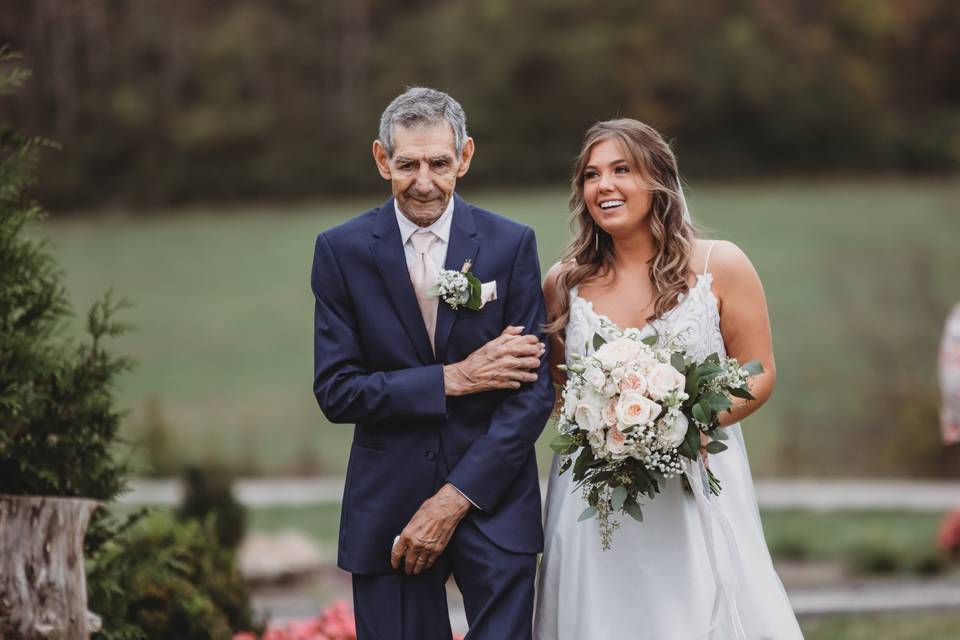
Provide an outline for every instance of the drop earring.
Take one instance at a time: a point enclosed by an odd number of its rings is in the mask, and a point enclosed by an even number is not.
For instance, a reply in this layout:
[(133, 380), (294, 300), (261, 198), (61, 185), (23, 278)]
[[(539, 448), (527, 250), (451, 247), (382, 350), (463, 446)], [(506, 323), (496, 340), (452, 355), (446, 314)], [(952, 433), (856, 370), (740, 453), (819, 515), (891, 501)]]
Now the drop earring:
[(595, 226), (594, 234), (595, 240), (595, 251), (599, 253), (599, 235), (598, 231)]

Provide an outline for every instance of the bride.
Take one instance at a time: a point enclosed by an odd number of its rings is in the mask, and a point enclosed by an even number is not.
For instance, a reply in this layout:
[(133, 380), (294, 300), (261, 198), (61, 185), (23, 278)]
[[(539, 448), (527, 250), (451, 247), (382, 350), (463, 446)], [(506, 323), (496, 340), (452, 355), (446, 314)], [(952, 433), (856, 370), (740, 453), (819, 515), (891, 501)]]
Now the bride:
[(644, 523), (622, 516), (610, 551), (603, 551), (596, 520), (577, 521), (586, 506), (569, 473), (558, 476), (558, 458), (554, 459), (546, 501), (545, 548), (538, 578), (534, 635), (537, 640), (773, 640), (803, 638), (766, 547), (739, 421), (760, 408), (773, 391), (775, 370), (767, 308), (760, 280), (747, 257), (732, 243), (697, 239), (687, 211), (672, 150), (655, 129), (630, 118), (597, 123), (585, 135), (572, 182), (571, 210), (578, 230), (562, 261), (549, 270), (543, 288), (550, 322), (552, 372), (557, 383), (565, 383), (564, 373), (555, 368), (574, 354), (590, 354), (595, 332), (610, 340), (632, 326), (645, 335), (678, 336), (690, 355), (699, 360), (715, 352), (735, 357), (741, 362), (759, 358), (766, 372), (750, 380), (755, 401), (736, 400), (731, 411), (720, 416), (729, 437), (727, 451), (709, 457), (708, 465), (723, 485), (720, 497), (689, 496), (678, 477), (663, 483), (661, 495), (643, 505)]

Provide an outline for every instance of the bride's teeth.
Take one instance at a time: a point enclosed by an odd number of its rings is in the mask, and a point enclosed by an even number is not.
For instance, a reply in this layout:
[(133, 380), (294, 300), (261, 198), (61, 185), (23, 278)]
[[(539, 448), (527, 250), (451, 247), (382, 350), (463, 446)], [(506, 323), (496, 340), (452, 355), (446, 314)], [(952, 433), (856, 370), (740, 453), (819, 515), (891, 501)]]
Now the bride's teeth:
[(607, 209), (623, 205), (625, 202), (617, 200), (619, 201), (607, 201), (600, 204), (601, 208)]

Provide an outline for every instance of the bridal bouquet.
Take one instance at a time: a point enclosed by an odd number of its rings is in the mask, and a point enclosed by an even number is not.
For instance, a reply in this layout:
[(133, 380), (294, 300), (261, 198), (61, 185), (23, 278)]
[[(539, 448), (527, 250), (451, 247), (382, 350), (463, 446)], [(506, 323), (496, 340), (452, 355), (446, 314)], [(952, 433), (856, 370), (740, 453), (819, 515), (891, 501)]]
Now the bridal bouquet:
[[(701, 433), (710, 437), (705, 450), (712, 455), (726, 449), (726, 434), (718, 425), (718, 415), (732, 406), (731, 397), (754, 399), (747, 387), (748, 378), (764, 371), (759, 360), (740, 365), (735, 359), (712, 354), (700, 363), (694, 362), (676, 340), (667, 339), (665, 346), (657, 347), (658, 336), (642, 339), (639, 331), (629, 330), (608, 343), (599, 335), (594, 336), (594, 353), (563, 366), (569, 378), (562, 392), (562, 406), (558, 424), (559, 435), (550, 445), (562, 458), (560, 474), (572, 468), (574, 481), (583, 488), (588, 507), (580, 517), (580, 521), (597, 516), (604, 550), (608, 550), (618, 523), (610, 519), (611, 514), (624, 513), (642, 522), (641, 497), (655, 498), (664, 480), (683, 474), (686, 460), (696, 461), (701, 445)], [(719, 495), (720, 483), (708, 469), (708, 483), (712, 493)]]

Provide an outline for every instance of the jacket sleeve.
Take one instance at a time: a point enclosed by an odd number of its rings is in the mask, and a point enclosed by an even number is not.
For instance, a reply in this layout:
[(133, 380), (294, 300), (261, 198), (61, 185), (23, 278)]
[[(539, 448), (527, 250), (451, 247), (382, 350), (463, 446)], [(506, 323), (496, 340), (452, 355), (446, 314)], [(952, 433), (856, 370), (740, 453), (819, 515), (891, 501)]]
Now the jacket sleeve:
[[(552, 410), (554, 394), (549, 372), (549, 359), (546, 353), (541, 360), (537, 382), (525, 384), (507, 397), (493, 413), (488, 431), (471, 445), (448, 476), (448, 481), (484, 511), (493, 511), (532, 452), (534, 445)], [(532, 230), (527, 229), (522, 237), (510, 280), (505, 312), (507, 324), (525, 327), (525, 332), (537, 335), (544, 344), (548, 344), (543, 331), (546, 319), (535, 236)]]
[(357, 330), (357, 323), (342, 271), (328, 239), (321, 233), (317, 239), (311, 277), (311, 284), (315, 299), (314, 340), (314, 394), (322, 411), (329, 420), (336, 423), (377, 422), (393, 419), (441, 419), (446, 417), (446, 402), (442, 364), (382, 372), (368, 370)]

